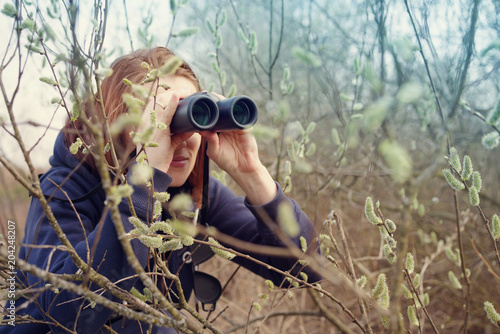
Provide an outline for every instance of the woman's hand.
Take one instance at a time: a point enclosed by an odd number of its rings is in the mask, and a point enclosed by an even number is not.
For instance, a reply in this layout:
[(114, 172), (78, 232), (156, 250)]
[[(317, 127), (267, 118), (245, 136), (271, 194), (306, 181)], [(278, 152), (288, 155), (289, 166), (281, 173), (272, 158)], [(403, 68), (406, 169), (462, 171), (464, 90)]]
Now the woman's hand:
[[(159, 147), (143, 147), (147, 157), (149, 164), (153, 167), (167, 173), (173, 158), (173, 154), (177, 147), (187, 140), (194, 133), (184, 133), (172, 135), (170, 131), (170, 125), (180, 99), (185, 98), (194, 92), (190, 89), (170, 89), (160, 93), (155, 98), (151, 100), (145, 109), (142, 118), (141, 126), (136, 131), (141, 133), (147, 130), (151, 125), (151, 111), (156, 109), (157, 120), (166, 124), (167, 128), (163, 130), (156, 129), (149, 141), (157, 143)], [(137, 150), (141, 150), (141, 145), (139, 145)]]
[[(250, 202), (255, 205), (260, 205), (268, 203), (276, 197), (277, 191), (276, 184), (267, 170), (262, 164), (258, 155), (258, 149), (256, 141), (252, 134), (246, 130), (236, 130), (217, 133), (209, 131), (200, 132), (201, 135), (206, 138), (208, 145), (207, 152), (208, 157), (215, 162), (218, 166), (229, 174), (238, 184), (246, 194)], [(224, 99), (221, 95), (217, 95), (219, 98)]]

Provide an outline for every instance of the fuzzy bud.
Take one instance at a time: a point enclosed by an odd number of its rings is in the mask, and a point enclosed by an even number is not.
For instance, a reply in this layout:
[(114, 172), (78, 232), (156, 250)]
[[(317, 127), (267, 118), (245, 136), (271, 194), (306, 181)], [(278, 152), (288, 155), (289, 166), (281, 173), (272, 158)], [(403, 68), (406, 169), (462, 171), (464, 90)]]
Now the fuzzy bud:
[(476, 188), (475, 187), (471, 187), (470, 189), (469, 187), (469, 194), (470, 204), (473, 206), (479, 206), (480, 202), (480, 199), (479, 194)]
[(76, 155), (83, 144), (83, 143), (80, 137), (78, 137), (74, 143), (70, 145), (69, 150), (73, 155)]
[(452, 188), (455, 190), (461, 190), (465, 188), (464, 184), (462, 182), (455, 178), (451, 171), (449, 169), (445, 169), (442, 171), (446, 180), (450, 186)]
[(385, 223), (387, 227), (389, 233), (393, 233), (395, 232), (397, 227), (396, 226), (396, 225), (392, 220), (388, 219), (386, 219)]
[(476, 188), (478, 192), (480, 192), (482, 187), (482, 181), (480, 173), (476, 171), (474, 171), (472, 175), (472, 187)]
[(152, 167), (146, 164), (133, 164), (131, 168), (131, 170), (129, 174), (129, 180), (131, 184), (136, 185), (143, 185), (148, 184), (149, 180), (151, 180), (153, 174), (153, 170)]
[(139, 235), (139, 240), (145, 245), (148, 247), (153, 248), (159, 248), (162, 246), (163, 240), (161, 236), (160, 235), (154, 236), (155, 237), (145, 235), (141, 235), (140, 237)]
[(366, 286), (367, 281), (367, 277), (364, 275), (361, 276), (361, 277), (356, 280), (356, 282), (359, 288), (362, 289)]
[(448, 273), (448, 277), (452, 285), (455, 289), (462, 289), (462, 286), (460, 282), (456, 276), (452, 271), (449, 271)]
[(265, 283), (268, 287), (271, 293), (274, 289), (274, 283), (270, 280), (266, 280)]
[(132, 216), (128, 218), (128, 220), (140, 233), (145, 234), (149, 232), (149, 229), (147, 225), (142, 222), (139, 218)]
[(460, 158), (457, 151), (454, 147), (450, 148), (449, 164), (459, 173), (460, 173), (462, 169), (460, 161)]
[(299, 241), (300, 241), (300, 245), (303, 252), (306, 252), (307, 248), (308, 248), (307, 241), (303, 236), (300, 236)]
[(493, 149), (497, 147), (500, 143), (500, 136), (498, 132), (494, 131), (488, 133), (483, 136), (481, 141), (484, 147), (486, 147), (488, 149)]
[(461, 179), (465, 181), (470, 179), (471, 175), (472, 175), (473, 171), (472, 163), (470, 157), (467, 155), (465, 155), (463, 159), (463, 169), (461, 175)]
[(405, 267), (411, 275), (412, 271), (413, 273), (414, 267), (414, 258), (412, 254), (413, 253), (408, 252), (407, 255), (405, 263)]
[(415, 289), (417, 289), (420, 285), (421, 281), (420, 274), (416, 273), (414, 277), (412, 282)]
[(396, 261), (397, 257), (396, 255), (389, 244), (385, 244), (383, 248), (384, 255), (386, 259), (390, 264), (394, 264)]
[(419, 322), (417, 317), (416, 314), (414, 306), (410, 305), (409, 307), (408, 305), (407, 311), (409, 322), (415, 326), (419, 327)]
[[(236, 256), (235, 254), (225, 250), (221, 249), (217, 247), (210, 246), (211, 250), (216, 254), (221, 257), (226, 259), (231, 260)], [(213, 244), (212, 245), (221, 247), (222, 245), (212, 237), (209, 237), (209, 243)]]
[(183, 234), (179, 236), (181, 243), (185, 246), (189, 246), (193, 245), (194, 241), (194, 238), (186, 234)]
[(161, 202), (165, 202), (169, 201), (170, 197), (170, 194), (167, 192), (155, 192), (154, 194), (154, 198), (159, 201)]
[(425, 292), (427, 293), (424, 293), (423, 300), (424, 306), (427, 307), (430, 303), (430, 298), (429, 293)]
[(160, 201), (156, 200), (154, 203), (153, 210), (153, 219), (155, 220), (161, 217), (162, 211), (162, 205)]
[(157, 233), (155, 232), (160, 231), (166, 234), (173, 234), (173, 229), (171, 225), (166, 222), (162, 221), (157, 221), (159, 222), (155, 222), (151, 225), (150, 230), (153, 233)]
[(293, 237), (297, 237), (300, 232), (300, 227), (297, 222), (295, 215), (291, 206), (288, 202), (282, 202), (278, 208), (278, 220), (279, 224), (282, 229), (288, 236)]
[(259, 303), (255, 302), (252, 304), (252, 307), (258, 312), (262, 311), (261, 310), (261, 305)]
[(484, 309), (486, 313), (489, 320), (498, 327), (500, 327), (500, 315), (496, 310), (494, 306), (491, 302), (487, 301), (485, 302), (484, 303)]
[(500, 238), (500, 219), (498, 215), (496, 214), (494, 214), (492, 218), (491, 225), (492, 234), (494, 239), (496, 240)]
[(378, 275), (376, 284), (372, 291), (372, 298), (376, 299), (380, 297), (382, 295), (388, 292), (388, 288), (386, 280), (386, 274), (382, 273)]
[(407, 299), (411, 299), (413, 298), (413, 294), (412, 293), (405, 284), (401, 284), (401, 285), (403, 292), (403, 296)]
[(162, 244), (158, 249), (159, 252), (162, 253), (173, 251), (177, 250), (182, 248), (183, 246), (180, 240), (176, 238), (174, 239), (172, 239)]
[(368, 221), (375, 225), (379, 225), (382, 224), (382, 220), (376, 215), (371, 197), (367, 197), (365, 203), (365, 215)]
[(188, 194), (179, 194), (174, 197), (169, 203), (169, 209), (177, 211), (188, 211), (192, 208), (193, 204), (191, 196)]

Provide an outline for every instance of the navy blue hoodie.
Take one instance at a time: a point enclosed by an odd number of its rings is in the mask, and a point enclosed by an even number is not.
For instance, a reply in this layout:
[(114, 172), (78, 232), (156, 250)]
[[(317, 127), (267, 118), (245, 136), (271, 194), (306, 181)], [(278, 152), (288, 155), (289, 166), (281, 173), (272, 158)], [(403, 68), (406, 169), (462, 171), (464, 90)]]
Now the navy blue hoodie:
[[(87, 168), (79, 166), (79, 162), (63, 143), (63, 137), (61, 133), (55, 143), (54, 153), (50, 160), (51, 167), (41, 178), (41, 188), (44, 194), (60, 198), (76, 199), (88, 194), (97, 186), (98, 192), (86, 199), (74, 204), (74, 210), (68, 201), (50, 200), (50, 206), (60, 226), (82, 259), (87, 260), (87, 244), (91, 249), (97, 239), (92, 267), (113, 282), (135, 274), (126, 257), (109, 214), (102, 218), (106, 197), (98, 175)], [(59, 291), (46, 290), (42, 294), (34, 292), (29, 301), (22, 297), (16, 301), (17, 315), (27, 315), (41, 322), (36, 324), (18, 324), (14, 327), (8, 326), (0, 327), (0, 333), (30, 333), (65, 332), (61, 327), (47, 324), (56, 322), (79, 333), (100, 333), (104, 324), (110, 326), (119, 333), (139, 333), (149, 327), (136, 321), (122, 318), (114, 318), (111, 310), (99, 304), (92, 308), (78, 296), (65, 290)], [(258, 214), (262, 210), (275, 222), (279, 204), (287, 200), (292, 206), (301, 231), (310, 245), (317, 234), (310, 220), (301, 210), (296, 202), (286, 197), (277, 183), (278, 195), (270, 203), (257, 207), (248, 203), (245, 198), (237, 196), (225, 186), (211, 177), (209, 192), (210, 204), (208, 212), (208, 225), (216, 227), (221, 232), (236, 238), (259, 245), (281, 246), (282, 244)], [(51, 273), (74, 275), (79, 270), (67, 252), (50, 247), (42, 248), (22, 246), (18, 256), (41, 269), (49, 268)], [(45, 216), (38, 200), (34, 198), (31, 203), (27, 218), (23, 245), (62, 245)], [(183, 258), (186, 248), (167, 254), (169, 268), (172, 273), (178, 272), (187, 299), (193, 290), (193, 273), (191, 265), (184, 263)], [(132, 199), (138, 218), (145, 222), (151, 215), (152, 202), (148, 202), (149, 189), (134, 185)], [(233, 260), (249, 270), (279, 285), (284, 278), (279, 274), (244, 258), (237, 257)], [(179, 189), (169, 188), (172, 179), (165, 173), (155, 169), (153, 179), (154, 191), (177, 193)], [(252, 254), (256, 258), (280, 269), (288, 270), (294, 266), (296, 260)], [(131, 243), (137, 257), (145, 269), (148, 265), (148, 248), (135, 239)], [(18, 279), (36, 289), (45, 287), (45, 283), (35, 276), (18, 271)], [(122, 280), (117, 286), (127, 291), (134, 287), (143, 292), (143, 287), (138, 277)], [(118, 207), (127, 232), (133, 228), (128, 219), (130, 211), (124, 199)], [(153, 333), (172, 333), (170, 328), (154, 328)], [(307, 271), (312, 282), (321, 279), (317, 274)], [(105, 297), (115, 301), (118, 300), (109, 293), (104, 293)], [(89, 287), (96, 291), (100, 288), (95, 283)], [(61, 184), (66, 194), (56, 189)], [(299, 241), (296, 237), (293, 242), (299, 246)]]

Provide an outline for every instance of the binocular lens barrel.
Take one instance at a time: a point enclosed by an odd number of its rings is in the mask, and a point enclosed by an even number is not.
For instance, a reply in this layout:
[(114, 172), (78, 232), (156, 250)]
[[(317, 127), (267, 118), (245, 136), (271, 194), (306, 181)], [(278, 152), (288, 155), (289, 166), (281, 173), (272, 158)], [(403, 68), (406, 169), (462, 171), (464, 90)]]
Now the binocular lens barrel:
[(170, 126), (172, 133), (180, 133), (201, 131), (210, 129), (216, 124), (219, 117), (219, 111), (215, 101), (205, 95), (197, 93), (190, 96), (189, 97), (179, 101), (176, 111), (172, 119)]
[(209, 105), (202, 101), (199, 101), (193, 105), (192, 108), (192, 116), (195, 123), (201, 126), (205, 126), (209, 124), (212, 119), (216, 116), (212, 114), (213, 112), (210, 107)]
[(257, 108), (255, 102), (250, 98), (246, 96), (236, 96), (225, 100), (221, 100), (215, 95), (205, 92), (198, 92), (180, 101), (174, 115), (170, 126), (172, 133), (194, 132), (208, 130), (217, 132), (224, 131), (229, 131), (249, 128), (255, 124), (257, 120)]

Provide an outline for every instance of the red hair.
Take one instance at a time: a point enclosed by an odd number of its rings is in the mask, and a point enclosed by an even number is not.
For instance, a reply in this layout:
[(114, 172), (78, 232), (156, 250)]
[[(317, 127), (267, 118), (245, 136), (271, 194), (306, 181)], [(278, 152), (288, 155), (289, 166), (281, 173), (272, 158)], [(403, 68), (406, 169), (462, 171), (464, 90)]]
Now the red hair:
[[(175, 55), (172, 51), (164, 47), (157, 47), (149, 49), (142, 49), (116, 59), (111, 66), (113, 71), (112, 75), (104, 79), (101, 84), (102, 102), (107, 123), (111, 125), (119, 116), (128, 112), (127, 106), (123, 102), (122, 97), (124, 93), (132, 94), (132, 88), (123, 82), (125, 78), (134, 84), (138, 84), (144, 80), (148, 71), (142, 64), (147, 63), (150, 70), (159, 68)], [(65, 145), (69, 148), (79, 137), (88, 145), (94, 143), (93, 138), (80, 119), (73, 121), (68, 118), (63, 129)], [(187, 181), (192, 190), (192, 196), (201, 207), (204, 148), (206, 140), (202, 139), (202, 143), (193, 169)], [(130, 132), (126, 130), (114, 137), (105, 140), (112, 140), (117, 153), (122, 153), (119, 159), (120, 166), (114, 166), (110, 153), (106, 154), (107, 163), (116, 168), (125, 166), (129, 157), (135, 146), (131, 143)], [(101, 104), (97, 95), (91, 100), (84, 103), (83, 110), (88, 118), (92, 116), (100, 120), (104, 126), (101, 114)], [(194, 83), (197, 90), (201, 90), (199, 81), (191, 67), (184, 60), (173, 75), (185, 77)], [(85, 165), (95, 173), (97, 169), (94, 158), (90, 154), (86, 156), (80, 150), (75, 156), (80, 160), (85, 159)]]

